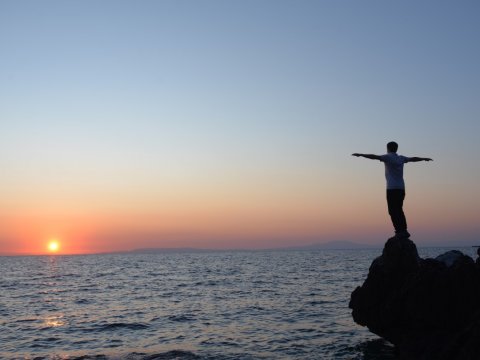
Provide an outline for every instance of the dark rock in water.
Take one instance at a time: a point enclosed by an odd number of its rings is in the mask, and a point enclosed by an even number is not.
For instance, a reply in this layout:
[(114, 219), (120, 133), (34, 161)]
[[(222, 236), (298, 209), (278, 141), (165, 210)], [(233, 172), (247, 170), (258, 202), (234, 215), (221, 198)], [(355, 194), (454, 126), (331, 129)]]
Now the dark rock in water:
[(441, 255), (434, 259), (420, 259), (415, 245), (410, 239), (399, 239), (391, 238), (386, 243), (381, 256), (375, 259), (370, 267), (368, 276), (363, 285), (353, 291), (349, 305), (355, 322), (361, 325), (395, 345), (402, 359), (417, 360), (457, 360), (480, 359), (480, 266), (469, 257), (458, 251), (451, 251)]

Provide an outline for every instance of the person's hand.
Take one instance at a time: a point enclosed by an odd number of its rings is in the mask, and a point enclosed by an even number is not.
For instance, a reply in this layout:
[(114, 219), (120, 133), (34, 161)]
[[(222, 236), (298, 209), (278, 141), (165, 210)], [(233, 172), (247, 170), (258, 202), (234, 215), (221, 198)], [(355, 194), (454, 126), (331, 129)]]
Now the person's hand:
[(433, 159), (429, 158), (424, 158), (424, 161), (433, 161)]
[(353, 153), (352, 156), (358, 157), (361, 155), (358, 153)]

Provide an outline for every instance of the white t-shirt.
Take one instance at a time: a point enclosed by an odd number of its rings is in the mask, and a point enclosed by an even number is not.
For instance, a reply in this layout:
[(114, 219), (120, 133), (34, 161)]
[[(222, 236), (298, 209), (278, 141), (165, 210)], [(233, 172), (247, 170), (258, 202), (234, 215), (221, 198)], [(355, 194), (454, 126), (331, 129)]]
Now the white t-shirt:
[(398, 154), (393, 152), (388, 153), (380, 156), (380, 160), (385, 163), (385, 174), (387, 185), (387, 189), (405, 189), (405, 185), (403, 177), (403, 168), (404, 164), (408, 162), (409, 158)]

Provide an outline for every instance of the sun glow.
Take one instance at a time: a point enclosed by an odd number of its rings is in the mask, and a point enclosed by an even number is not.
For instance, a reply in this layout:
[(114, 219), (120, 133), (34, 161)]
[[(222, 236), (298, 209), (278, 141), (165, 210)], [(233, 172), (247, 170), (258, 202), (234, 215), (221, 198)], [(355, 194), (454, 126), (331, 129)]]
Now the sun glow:
[(58, 252), (59, 248), (60, 248), (60, 244), (58, 240), (56, 239), (50, 239), (47, 246), (49, 251), (50, 252), (55, 253), (53, 252)]

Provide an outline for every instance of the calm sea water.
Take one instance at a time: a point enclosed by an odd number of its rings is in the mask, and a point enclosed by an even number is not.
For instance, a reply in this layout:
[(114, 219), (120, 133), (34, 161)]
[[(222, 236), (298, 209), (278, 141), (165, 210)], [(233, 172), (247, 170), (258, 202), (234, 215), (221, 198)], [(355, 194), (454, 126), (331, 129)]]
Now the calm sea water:
[[(366, 277), (371, 261), (381, 253), (381, 249), (368, 250), (290, 251), (227, 252), (17, 257), (0, 257), (0, 358), (39, 359), (308, 359), (394, 359), (392, 347), (352, 321), (348, 304), (350, 294)], [(420, 249), (423, 256), (436, 256), (446, 249)], [(466, 253), (473, 255), (473, 249), (462, 249)]]

